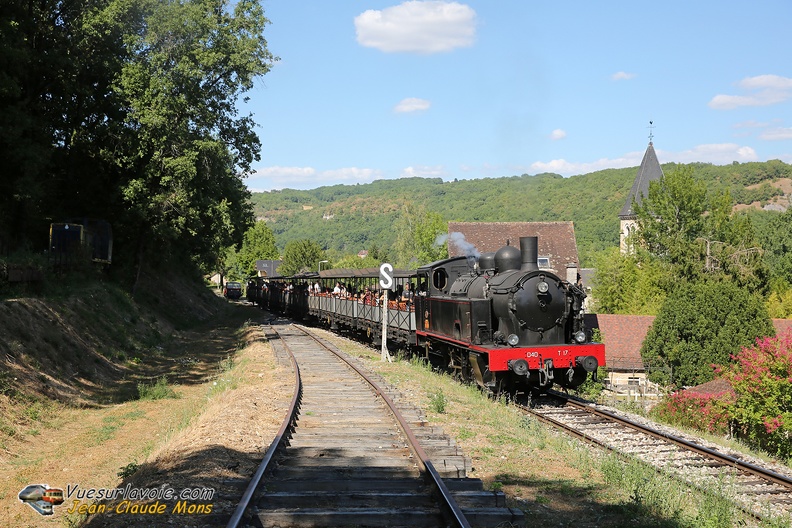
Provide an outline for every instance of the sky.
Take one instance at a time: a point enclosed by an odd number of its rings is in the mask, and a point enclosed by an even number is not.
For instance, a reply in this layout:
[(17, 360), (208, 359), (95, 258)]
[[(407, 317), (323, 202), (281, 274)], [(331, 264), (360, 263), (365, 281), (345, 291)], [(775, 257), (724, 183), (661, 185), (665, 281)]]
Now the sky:
[(298, 189), (408, 177), (438, 177), (446, 181), (554, 172), (566, 177), (606, 169), (638, 166), (651, 138), (660, 162), (704, 162), (718, 165), (776, 159), (792, 164), (792, 44), (788, 38), (792, 4), (789, 0), (607, 1), (472, 0), (458, 1), (260, 0), (270, 23), (264, 31), (269, 51), (280, 59), (257, 81), (240, 112), (252, 113), (262, 145), (261, 159), (245, 182), (253, 193), (285, 188)]

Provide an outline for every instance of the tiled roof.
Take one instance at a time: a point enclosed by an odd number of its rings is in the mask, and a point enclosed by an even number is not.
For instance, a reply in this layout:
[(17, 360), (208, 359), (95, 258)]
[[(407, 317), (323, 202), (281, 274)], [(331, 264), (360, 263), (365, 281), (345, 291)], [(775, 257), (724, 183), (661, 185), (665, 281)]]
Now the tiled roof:
[(494, 252), (506, 245), (508, 240), (511, 245), (519, 248), (519, 237), (538, 236), (538, 256), (550, 258), (550, 267), (557, 275), (565, 276), (567, 264), (571, 263), (578, 267), (578, 255), (573, 221), (565, 222), (449, 222), (448, 227), (449, 232), (448, 247), (450, 257), (469, 255), (471, 250), (479, 253)]
[(602, 335), (604, 345), (605, 344), (607, 368), (617, 370), (627, 370), (644, 371), (644, 365), (640, 353), (641, 346), (646, 335), (654, 320), (655, 316), (600, 314), (585, 314), (585, 324), (588, 329), (598, 328)]
[(686, 392), (701, 394), (706, 394), (711, 395), (725, 393), (725, 392), (734, 393), (734, 390), (730, 383), (725, 380), (719, 378), (703, 384), (686, 389)]
[(779, 335), (788, 333), (792, 333), (792, 319), (773, 319), (772, 321), (776, 331), (776, 334)]

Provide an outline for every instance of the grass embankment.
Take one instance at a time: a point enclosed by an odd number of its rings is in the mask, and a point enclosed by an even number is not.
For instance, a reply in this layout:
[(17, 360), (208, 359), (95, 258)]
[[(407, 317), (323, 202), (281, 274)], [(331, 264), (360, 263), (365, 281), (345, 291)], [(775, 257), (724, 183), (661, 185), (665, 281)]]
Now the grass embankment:
[(205, 387), (209, 379), (216, 380), (224, 361), (235, 352), (239, 338), (237, 331), (250, 312), (230, 305), (203, 286), (186, 280), (151, 278), (135, 300), (114, 284), (91, 281), (45, 285), (46, 295), (11, 296), (0, 301), (0, 526), (36, 526), (44, 522), (57, 525), (62, 515), (44, 518), (17, 500), (17, 494), (25, 485), (45, 483), (57, 487), (76, 482), (100, 487), (116, 485), (120, 473), (128, 472), (195, 419), (204, 406), (207, 394), (218, 386)]

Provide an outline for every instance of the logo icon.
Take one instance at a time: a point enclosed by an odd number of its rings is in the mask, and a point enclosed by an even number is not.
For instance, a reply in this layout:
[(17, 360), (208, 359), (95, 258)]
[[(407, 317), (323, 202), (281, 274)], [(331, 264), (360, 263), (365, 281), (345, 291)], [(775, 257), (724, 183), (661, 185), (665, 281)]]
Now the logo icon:
[(52, 488), (45, 484), (35, 484), (29, 485), (19, 492), (18, 497), (21, 502), (28, 505), (42, 515), (52, 515), (54, 510), (54, 506), (64, 503), (64, 494), (62, 489), (56, 488)]

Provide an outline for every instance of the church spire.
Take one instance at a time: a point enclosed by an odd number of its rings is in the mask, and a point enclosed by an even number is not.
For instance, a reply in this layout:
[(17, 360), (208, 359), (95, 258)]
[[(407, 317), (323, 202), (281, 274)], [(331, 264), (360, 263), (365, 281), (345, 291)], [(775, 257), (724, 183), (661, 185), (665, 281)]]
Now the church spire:
[(634, 233), (637, 227), (635, 211), (633, 209), (633, 204), (641, 204), (643, 199), (648, 195), (650, 182), (658, 180), (663, 176), (663, 172), (656, 155), (653, 145), (653, 121), (649, 121), (649, 127), (650, 131), (649, 136), (649, 143), (635, 179), (622, 209), (619, 214), (620, 224), (620, 246), (623, 253), (628, 252), (627, 241), (627, 237)]
[[(649, 184), (652, 181), (658, 180), (663, 176), (663, 172), (658, 160), (652, 143), (653, 135), (650, 130), (650, 141), (629, 194), (623, 207), (619, 215), (620, 219), (634, 218), (633, 202), (640, 204), (643, 198), (648, 196)], [(650, 121), (650, 128), (654, 128), (651, 125), (653, 121)]]

